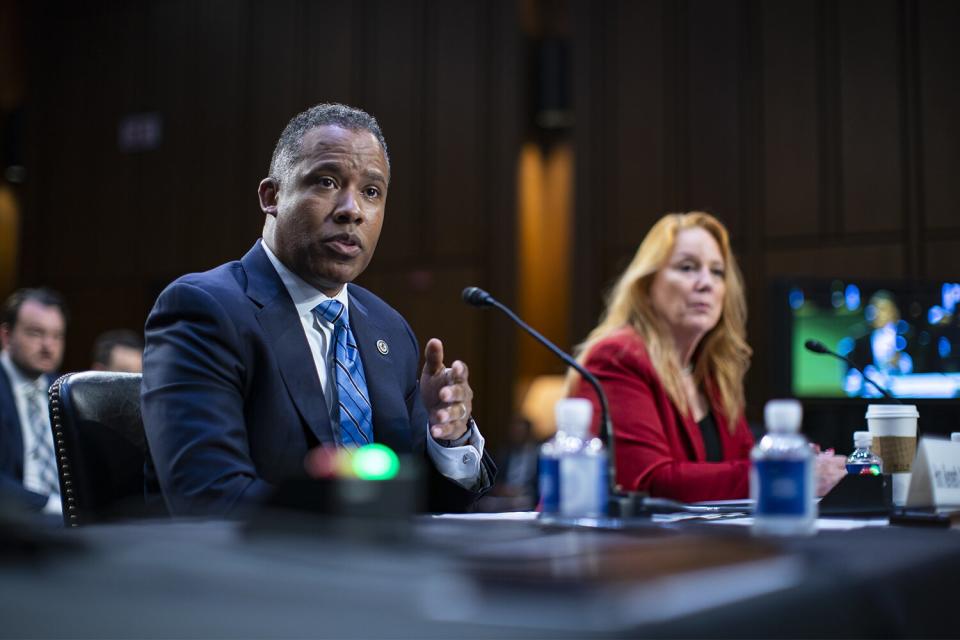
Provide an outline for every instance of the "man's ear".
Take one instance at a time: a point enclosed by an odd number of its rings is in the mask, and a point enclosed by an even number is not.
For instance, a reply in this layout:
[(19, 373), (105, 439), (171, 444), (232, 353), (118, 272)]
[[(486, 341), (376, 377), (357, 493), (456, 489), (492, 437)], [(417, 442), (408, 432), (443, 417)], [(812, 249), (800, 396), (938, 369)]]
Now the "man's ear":
[(6, 323), (0, 323), (0, 348), (5, 349), (7, 348), (10, 340), (10, 326)]
[(267, 215), (276, 216), (278, 199), (279, 185), (276, 179), (269, 177), (264, 179), (259, 183), (258, 192), (261, 210)]

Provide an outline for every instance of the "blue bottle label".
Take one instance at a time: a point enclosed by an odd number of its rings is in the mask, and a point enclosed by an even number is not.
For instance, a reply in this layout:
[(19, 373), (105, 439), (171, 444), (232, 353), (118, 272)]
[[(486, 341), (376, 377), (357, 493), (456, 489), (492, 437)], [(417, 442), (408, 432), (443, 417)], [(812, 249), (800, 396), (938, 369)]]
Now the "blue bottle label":
[(541, 457), (539, 465), (539, 478), (538, 482), (541, 506), (542, 513), (559, 513), (560, 507), (559, 459), (554, 457)]
[(600, 517), (605, 515), (607, 504), (606, 457), (601, 455), (574, 454), (564, 457), (560, 462), (560, 483), (561, 489), (560, 514), (570, 517)]
[(803, 460), (765, 460), (755, 462), (758, 486), (756, 515), (771, 515), (804, 516), (807, 506), (806, 469), (808, 462)]
[(605, 515), (607, 511), (607, 505), (609, 498), (609, 472), (606, 457), (601, 459), (598, 472), (600, 477), (598, 484), (598, 501), (601, 506), (600, 511)]

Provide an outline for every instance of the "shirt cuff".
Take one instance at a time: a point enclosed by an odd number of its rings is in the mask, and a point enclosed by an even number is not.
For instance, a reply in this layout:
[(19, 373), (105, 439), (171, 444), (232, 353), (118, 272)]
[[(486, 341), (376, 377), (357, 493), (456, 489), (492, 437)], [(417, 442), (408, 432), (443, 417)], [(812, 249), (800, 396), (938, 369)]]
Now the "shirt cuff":
[(453, 441), (453, 446), (444, 446), (435, 440), (429, 432), (429, 423), (426, 427), (427, 431), (427, 447), (429, 456), (440, 473), (466, 489), (470, 489), (475, 486), (480, 479), (481, 471), (481, 461), (484, 449), (485, 440), (471, 417), (467, 434), (468, 438), (464, 444), (456, 446), (460, 439)]

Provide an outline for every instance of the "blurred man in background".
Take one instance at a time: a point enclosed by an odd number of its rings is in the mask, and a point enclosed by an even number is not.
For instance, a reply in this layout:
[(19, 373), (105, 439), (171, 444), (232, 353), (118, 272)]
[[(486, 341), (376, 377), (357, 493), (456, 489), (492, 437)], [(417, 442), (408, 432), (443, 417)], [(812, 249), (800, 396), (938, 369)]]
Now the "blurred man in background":
[(19, 289), (5, 301), (0, 319), (0, 440), (0, 495), (17, 499), (32, 508), (52, 513), (61, 513), (60, 490), (48, 409), (48, 390), (62, 361), (64, 351), (67, 311), (62, 296), (48, 288)]
[(116, 329), (103, 332), (96, 339), (94, 343), (91, 368), (94, 370), (120, 372), (137, 373), (142, 373), (143, 340), (137, 333), (124, 329)]
[(865, 333), (854, 340), (852, 348), (847, 355), (854, 364), (862, 367), (862, 372), (854, 367), (848, 368), (843, 387), (850, 396), (878, 396), (881, 392), (865, 380), (864, 374), (886, 388), (891, 386), (891, 376), (900, 376), (913, 373), (915, 369), (912, 355), (913, 327), (903, 320), (895, 295), (888, 290), (877, 290), (870, 298), (863, 310), (867, 324)]

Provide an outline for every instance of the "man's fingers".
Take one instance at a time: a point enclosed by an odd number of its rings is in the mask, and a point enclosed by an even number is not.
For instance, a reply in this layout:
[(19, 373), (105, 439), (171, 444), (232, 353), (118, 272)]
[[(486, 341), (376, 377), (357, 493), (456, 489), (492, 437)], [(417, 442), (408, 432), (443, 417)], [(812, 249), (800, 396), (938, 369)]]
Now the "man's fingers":
[[(430, 432), (433, 437), (439, 439), (452, 440), (462, 436), (466, 429), (466, 423), (460, 420), (453, 420), (431, 425)], [(461, 411), (455, 408), (448, 412), (448, 417), (456, 418), (458, 416), (449, 414), (456, 414)]]
[(425, 360), (424, 371), (427, 375), (433, 376), (439, 373), (444, 369), (443, 358), (443, 346), (440, 340), (433, 338), (428, 341), (425, 347), (424, 356)]
[(452, 404), (472, 400), (472, 390), (467, 386), (463, 384), (454, 384), (443, 387), (439, 393), (439, 398), (442, 402)]
[(457, 359), (449, 368), (445, 367), (442, 341), (436, 339), (430, 339), (425, 346), (423, 375), (421, 379), (421, 392), (429, 413), (430, 433), (434, 438), (442, 440), (455, 440), (465, 434), (471, 413), (473, 392), (468, 381), (469, 372), (465, 363)]
[(467, 381), (469, 376), (468, 366), (462, 361), (456, 359), (451, 366), (453, 381), (459, 383)]
[(430, 419), (431, 425), (441, 425), (456, 422), (466, 423), (471, 414), (471, 402), (467, 399), (450, 402), (435, 408), (430, 413)]
[(436, 425), (431, 428), (431, 434), (434, 438), (438, 439), (449, 440), (453, 429), (448, 423), (444, 425)]

